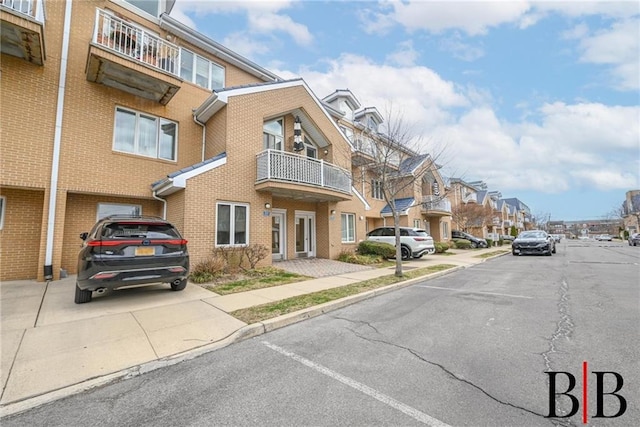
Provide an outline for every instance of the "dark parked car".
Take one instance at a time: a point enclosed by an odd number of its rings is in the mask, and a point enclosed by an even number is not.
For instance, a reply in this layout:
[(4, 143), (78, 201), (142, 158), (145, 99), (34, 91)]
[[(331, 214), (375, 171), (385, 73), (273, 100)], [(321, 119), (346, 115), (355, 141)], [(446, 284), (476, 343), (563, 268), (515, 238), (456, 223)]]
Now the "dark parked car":
[(632, 233), (634, 234), (630, 234), (628, 240), (628, 244), (631, 246), (640, 246), (640, 233)]
[(544, 231), (540, 230), (522, 231), (512, 243), (512, 255), (535, 254), (542, 254), (550, 256), (554, 253), (556, 253), (555, 239)]
[(179, 291), (186, 287), (189, 270), (189, 257), (187, 249), (187, 242), (170, 222), (156, 217), (128, 216), (109, 216), (98, 221), (89, 232), (80, 233), (83, 243), (78, 256), (78, 268), (75, 295), (75, 304), (91, 302), (93, 292), (103, 292), (129, 286), (162, 282), (170, 284), (172, 290)]
[(482, 238), (479, 238), (465, 232), (460, 231), (456, 230), (452, 230), (452, 239), (459, 239), (468, 240), (471, 244), (471, 248), (487, 248), (488, 244), (486, 240)]
[(512, 241), (515, 240), (515, 237), (510, 235), (500, 235), (500, 238), (504, 241), (514, 242)]

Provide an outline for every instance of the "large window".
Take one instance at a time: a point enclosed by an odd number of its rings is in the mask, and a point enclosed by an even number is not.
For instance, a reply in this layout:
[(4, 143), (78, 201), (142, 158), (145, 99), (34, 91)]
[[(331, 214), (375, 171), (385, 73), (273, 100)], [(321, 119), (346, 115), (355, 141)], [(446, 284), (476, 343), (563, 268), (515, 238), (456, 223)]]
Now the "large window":
[(97, 221), (107, 216), (112, 215), (127, 215), (138, 216), (142, 214), (142, 207), (138, 205), (116, 204), (114, 203), (98, 203), (97, 212)]
[(355, 243), (355, 214), (347, 213), (343, 213), (341, 216), (342, 243)]
[(114, 150), (143, 156), (168, 160), (176, 160), (177, 142), (177, 123), (165, 119), (134, 111), (128, 110), (118, 107), (116, 111), (115, 126), (113, 146)]
[(281, 119), (277, 119), (264, 122), (263, 127), (263, 149), (283, 150), (283, 141), (284, 137), (283, 132), (283, 119), (279, 118)]
[(223, 88), (225, 84), (224, 68), (216, 63), (212, 62), (205, 58), (185, 49), (181, 49), (181, 59), (180, 76), (184, 79), (207, 89), (213, 90)]
[(216, 242), (216, 246), (238, 246), (247, 245), (249, 240), (248, 237), (249, 224), (248, 205), (244, 204), (227, 203), (221, 202), (217, 204)]
[(372, 198), (376, 199), (381, 200), (383, 199), (382, 182), (378, 180), (373, 180), (371, 181), (372, 193)]
[(0, 229), (4, 228), (3, 227), (5, 214), (6, 198), (4, 196), (0, 196)]

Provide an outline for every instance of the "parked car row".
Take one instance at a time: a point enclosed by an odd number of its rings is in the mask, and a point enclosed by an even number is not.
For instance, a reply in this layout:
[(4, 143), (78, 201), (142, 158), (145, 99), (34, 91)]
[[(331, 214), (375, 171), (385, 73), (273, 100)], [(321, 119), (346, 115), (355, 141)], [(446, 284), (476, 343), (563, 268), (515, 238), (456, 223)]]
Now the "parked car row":
[(629, 235), (628, 242), (629, 246), (640, 246), (640, 233), (631, 233), (633, 234)]

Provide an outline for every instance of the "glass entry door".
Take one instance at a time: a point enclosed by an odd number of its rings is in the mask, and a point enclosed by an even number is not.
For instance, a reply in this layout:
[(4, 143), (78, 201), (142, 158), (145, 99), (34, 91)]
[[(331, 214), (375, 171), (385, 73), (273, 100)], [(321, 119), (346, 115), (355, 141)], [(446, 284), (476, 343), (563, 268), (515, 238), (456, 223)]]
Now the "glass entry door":
[(296, 212), (295, 219), (295, 233), (296, 257), (315, 257), (315, 213), (311, 212), (306, 213)]
[(272, 260), (282, 260), (286, 259), (286, 217), (284, 211), (278, 211), (274, 209), (272, 213)]

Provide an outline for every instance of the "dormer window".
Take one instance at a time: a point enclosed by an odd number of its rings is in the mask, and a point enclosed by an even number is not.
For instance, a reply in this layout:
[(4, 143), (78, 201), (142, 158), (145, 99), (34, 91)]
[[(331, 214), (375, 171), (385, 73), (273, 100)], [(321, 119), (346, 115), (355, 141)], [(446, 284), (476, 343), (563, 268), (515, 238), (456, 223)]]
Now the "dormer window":
[(347, 101), (341, 101), (339, 106), (339, 110), (343, 112), (345, 114), (345, 118), (349, 120), (353, 120), (353, 111), (350, 107)]
[(367, 121), (367, 128), (373, 131), (377, 132), (378, 128), (378, 125), (374, 118), (370, 116), (368, 116)]

